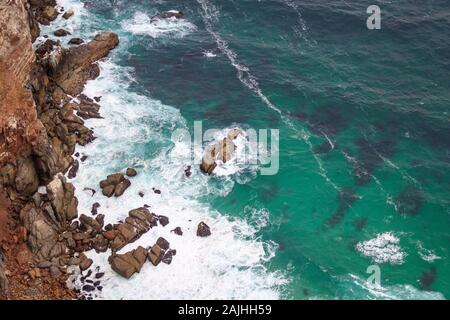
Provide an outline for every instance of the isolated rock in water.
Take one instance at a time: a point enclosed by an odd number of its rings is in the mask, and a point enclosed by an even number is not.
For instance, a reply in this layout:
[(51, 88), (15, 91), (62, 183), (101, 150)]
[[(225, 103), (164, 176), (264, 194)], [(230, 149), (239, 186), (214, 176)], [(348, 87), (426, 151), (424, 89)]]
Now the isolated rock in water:
[(181, 12), (173, 10), (169, 10), (171, 11), (165, 11), (153, 17), (152, 18), (151, 20), (152, 22), (159, 19), (171, 19), (169, 18), (182, 19), (184, 16), (185, 15)]
[(113, 196), (115, 190), (115, 186), (113, 185), (110, 185), (106, 186), (106, 187), (102, 189), (102, 194), (107, 197), (109, 197), (109, 198)]
[(71, 168), (68, 173), (68, 178), (71, 179), (75, 178), (77, 174), (79, 167), (79, 162), (78, 160), (74, 160), (73, 164)]
[(107, 177), (107, 179), (103, 180), (99, 184), (102, 189), (102, 194), (108, 197), (112, 197), (114, 194), (117, 198), (118, 197), (124, 194), (124, 193), (131, 185), (131, 184), (130, 180), (126, 179), (125, 179), (124, 175), (120, 173), (115, 173), (117, 174), (112, 174)]
[(202, 237), (207, 237), (211, 235), (210, 227), (203, 222), (201, 222), (198, 226), (197, 232), (197, 236)]
[(177, 235), (182, 236), (183, 234), (183, 232), (181, 228), (179, 227), (177, 227), (173, 230), (170, 231), (173, 232)]
[(75, 45), (79, 45), (84, 43), (84, 40), (80, 38), (73, 38), (69, 40), (68, 44)]
[(112, 174), (107, 177), (107, 181), (109, 184), (113, 184), (116, 185), (123, 181), (124, 181), (125, 178), (123, 174), (119, 173), (115, 173), (117, 174)]
[(72, 34), (66, 30), (62, 29), (59, 29), (55, 31), (54, 34), (54, 35), (58, 37), (62, 37)]
[(164, 227), (169, 224), (169, 218), (165, 216), (161, 215), (157, 216), (159, 223)]
[(238, 129), (233, 129), (228, 132), (227, 137), (216, 143), (206, 151), (202, 159), (202, 164), (201, 162), (200, 168), (204, 173), (211, 174), (217, 166), (217, 161), (221, 161), (225, 163), (232, 159), (235, 153), (236, 147), (235, 143), (233, 142), (242, 132)]
[(136, 249), (132, 251), (128, 252), (124, 254), (117, 254), (109, 257), (109, 261), (111, 265), (112, 269), (120, 275), (128, 279), (135, 273), (140, 271), (146, 260), (147, 256), (147, 250), (140, 246)]
[(171, 250), (167, 251), (162, 259), (162, 262), (167, 264), (171, 264), (173, 257), (174, 256), (176, 255), (176, 250)]
[(130, 177), (135, 177), (137, 174), (136, 170), (132, 168), (128, 168), (126, 171), (126, 175)]
[(63, 15), (63, 18), (66, 19), (68, 19), (74, 15), (74, 10), (72, 9), (67, 10)]
[(161, 248), (158, 244), (155, 244), (150, 250), (150, 251), (148, 254), (148, 258), (151, 263), (155, 266), (157, 266), (161, 261), (163, 257), (165, 252)]
[(98, 214), (98, 208), (100, 208), (100, 204), (97, 202), (92, 205), (91, 214), (95, 216), (96, 215)]

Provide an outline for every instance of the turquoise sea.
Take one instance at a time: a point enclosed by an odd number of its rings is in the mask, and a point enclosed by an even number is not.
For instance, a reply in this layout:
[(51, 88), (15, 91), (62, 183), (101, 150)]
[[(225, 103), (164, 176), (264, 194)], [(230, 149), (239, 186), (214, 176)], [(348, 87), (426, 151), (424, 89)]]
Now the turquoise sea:
[[(103, 29), (119, 33), (121, 43), (108, 60), (101, 63), (102, 75), (87, 85), (85, 94), (102, 97), (102, 119), (88, 120), (98, 138), (94, 143), (77, 151), (89, 156), (74, 181), (82, 213), (98, 201), (108, 222), (115, 223), (126, 216), (128, 211), (145, 203), (158, 213), (167, 215), (172, 221), (167, 230), (153, 230), (128, 248), (151, 245), (159, 235), (165, 236), (178, 252), (171, 265), (154, 268), (149, 264), (130, 280), (119, 279), (109, 267), (106, 255), (92, 254), (96, 266), (106, 272), (103, 291), (95, 294), (94, 298), (169, 299), (182, 298), (201, 299), (268, 298), (291, 299), (444, 299), (450, 297), (450, 8), (447, 0), (426, 1), (250, 0), (134, 0), (62, 1), (58, 4), (77, 12), (72, 20), (59, 19), (55, 24), (68, 28), (74, 35), (87, 39)], [(193, 131), (194, 121), (202, 121), (204, 128), (280, 129), (280, 167), (277, 175), (262, 176), (256, 168), (238, 164), (225, 174), (207, 177), (195, 165), (191, 179), (183, 175), (186, 163), (179, 161), (185, 147), (170, 138), (174, 129), (183, 128)], [(119, 199), (107, 199), (98, 194), (92, 198), (82, 189), (96, 186), (105, 175), (135, 166), (139, 173), (126, 195)], [(373, 4), (381, 7), (381, 30), (368, 30), (366, 8)], [(185, 19), (152, 22), (151, 16), (167, 10), (183, 11)], [(195, 236), (196, 224), (203, 219), (212, 227), (213, 236), (201, 240)], [(374, 287), (367, 284), (367, 267), (379, 266), (381, 284)], [(177, 225), (186, 231), (182, 238), (169, 232)], [(152, 187), (162, 189), (162, 195), (153, 194)], [(145, 198), (138, 197), (139, 191), (145, 191)], [(54, 25), (42, 31), (50, 33)]]

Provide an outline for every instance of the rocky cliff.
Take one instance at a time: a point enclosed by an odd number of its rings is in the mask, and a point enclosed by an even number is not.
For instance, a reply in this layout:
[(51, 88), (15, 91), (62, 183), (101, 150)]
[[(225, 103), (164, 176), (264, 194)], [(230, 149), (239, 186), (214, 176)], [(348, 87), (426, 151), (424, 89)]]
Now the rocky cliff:
[[(64, 278), (68, 259), (76, 252), (61, 234), (71, 227), (76, 229), (71, 222), (78, 217), (74, 187), (63, 176), (73, 164), (72, 156), (76, 144), (87, 144), (95, 138), (93, 132), (83, 124), (85, 119), (98, 114), (98, 106), (92, 104), (88, 98), (81, 95), (85, 82), (98, 76), (99, 70), (96, 61), (106, 56), (118, 43), (118, 36), (112, 33), (102, 33), (86, 44), (68, 49), (63, 48), (60, 43), (48, 40), (35, 51), (32, 44), (39, 34), (39, 23), (48, 24), (58, 17), (55, 0), (0, 0), (0, 201), (0, 237), (2, 241), (0, 256), (0, 297), (15, 297), (13, 288), (22, 291), (24, 286), (31, 283), (36, 296), (30, 298), (71, 298), (73, 294), (60, 287), (60, 281)], [(32, 282), (37, 278), (47, 276), (55, 281)], [(46, 186), (46, 193), (38, 192), (38, 186)], [(80, 103), (71, 102), (72, 98), (77, 96)], [(39, 266), (45, 266), (41, 272)]]

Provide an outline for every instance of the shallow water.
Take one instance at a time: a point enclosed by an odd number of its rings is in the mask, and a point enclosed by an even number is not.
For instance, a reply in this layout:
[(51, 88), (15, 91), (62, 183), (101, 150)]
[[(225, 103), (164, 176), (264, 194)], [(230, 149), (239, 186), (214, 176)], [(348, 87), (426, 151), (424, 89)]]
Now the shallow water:
[[(450, 23), (446, 1), (435, 1), (431, 4), (410, 1), (382, 2), (382, 30), (368, 31), (365, 22), (368, 2), (270, 0), (226, 1), (203, 0), (191, 1), (91, 1), (85, 8), (76, 0), (59, 0), (65, 8), (76, 7), (75, 19), (57, 20), (57, 25), (68, 27), (74, 36), (91, 37), (100, 30), (112, 30), (120, 35), (121, 44), (101, 66), (101, 78), (88, 83), (85, 93), (90, 96), (102, 96), (102, 119), (86, 121), (98, 137), (92, 144), (76, 150), (89, 156), (74, 180), (82, 214), (88, 212), (94, 202), (99, 202), (107, 223), (114, 223), (126, 217), (128, 210), (147, 204), (158, 214), (168, 215), (171, 222), (166, 228), (158, 227), (121, 251), (152, 244), (160, 236), (166, 237), (177, 252), (171, 265), (154, 267), (149, 264), (130, 280), (120, 279), (109, 267), (106, 255), (89, 254), (106, 274), (102, 292), (95, 293), (97, 298), (203, 298), (374, 299), (447, 298), (450, 294), (449, 248), (450, 232), (449, 182), (450, 148), (449, 113)], [(182, 155), (187, 146), (171, 139), (172, 131), (183, 127), (192, 131), (195, 120), (203, 120), (203, 128), (235, 128), (280, 129), (280, 171), (274, 176), (260, 176), (255, 168), (243, 165), (231, 166), (214, 178), (205, 177), (195, 166), (190, 180), (183, 176), (186, 163)], [(98, 188), (98, 182), (110, 173), (130, 167), (136, 167), (139, 173), (124, 196), (118, 199), (108, 199), (82, 191), (86, 187)], [(172, 9), (183, 11), (187, 20), (152, 23), (150, 18), (159, 12)], [(373, 288), (367, 285), (367, 268), (374, 263), (381, 267), (381, 287)], [(205, 240), (195, 237), (195, 227), (202, 219), (211, 226), (213, 235)], [(169, 232), (179, 225), (186, 232), (181, 238)], [(152, 187), (162, 190), (162, 195), (153, 194)]]

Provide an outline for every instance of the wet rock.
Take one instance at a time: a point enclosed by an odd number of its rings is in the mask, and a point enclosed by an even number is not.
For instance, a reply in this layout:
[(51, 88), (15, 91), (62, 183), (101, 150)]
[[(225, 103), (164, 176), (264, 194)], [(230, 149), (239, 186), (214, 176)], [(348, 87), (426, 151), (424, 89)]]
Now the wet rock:
[(79, 162), (78, 160), (74, 160), (73, 164), (71, 168), (68, 173), (68, 178), (71, 179), (75, 178), (77, 174), (79, 167)]
[(157, 217), (157, 218), (160, 224), (164, 227), (169, 224), (169, 218), (165, 216), (161, 215), (160, 215), (158, 216)]
[(104, 275), (104, 273), (102, 272), (100, 272), (96, 274), (95, 277), (97, 279), (99, 279), (103, 277)]
[(142, 198), (143, 198), (145, 194), (143, 194), (145, 193), (141, 191), (137, 194)]
[(126, 173), (127, 176), (131, 177), (135, 177), (137, 175), (137, 171), (135, 169), (131, 168), (127, 168)]
[(177, 235), (182, 236), (183, 234), (183, 232), (181, 228), (179, 227), (177, 227), (173, 230), (170, 231), (173, 232)]
[(113, 196), (114, 195), (115, 187), (114, 185), (109, 185), (105, 187), (102, 190), (102, 194), (107, 197), (109, 198)]
[(192, 175), (192, 168), (191, 166), (187, 166), (184, 171), (186, 177), (191, 177)]
[(88, 269), (92, 266), (93, 262), (92, 259), (89, 259), (83, 255), (80, 255), (80, 262), (79, 266), (81, 271), (84, 271)]
[(147, 251), (141, 246), (136, 249), (132, 251), (128, 252), (124, 254), (116, 254), (112, 256), (108, 259), (111, 265), (112, 269), (120, 275), (127, 279), (131, 278), (131, 276), (137, 272), (140, 272), (147, 258)]
[(197, 232), (197, 236), (202, 237), (207, 237), (211, 235), (210, 227), (203, 222), (202, 222), (198, 225)]
[(59, 29), (55, 31), (54, 34), (55, 36), (59, 37), (63, 37), (71, 34), (71, 33), (63, 29)]
[(94, 96), (94, 100), (97, 102), (100, 102), (101, 98), (101, 96), (97, 96), (95, 98)]
[(66, 11), (63, 15), (64, 20), (65, 19), (68, 19), (74, 15), (74, 10), (70, 9)]
[(176, 255), (176, 250), (171, 250), (167, 251), (164, 255), (164, 256), (161, 261), (164, 263), (169, 264), (171, 264), (173, 257), (174, 256)]
[(131, 186), (131, 184), (130, 180), (126, 179), (116, 185), (114, 192), (115, 197), (119, 197), (123, 195), (126, 190)]
[(97, 202), (93, 204), (91, 210), (91, 214), (95, 216), (96, 215), (98, 214), (98, 209), (100, 208), (100, 204)]
[(164, 255), (164, 252), (159, 245), (155, 244), (150, 250), (150, 251), (148, 254), (148, 258), (151, 263), (155, 266), (157, 266), (161, 261)]
[(220, 161), (224, 163), (228, 162), (235, 154), (236, 146), (233, 141), (242, 133), (239, 129), (233, 129), (228, 132), (227, 137), (216, 143), (206, 151), (202, 159), (202, 164), (201, 162), (200, 168), (204, 173), (208, 174), (212, 174), (214, 170), (217, 166), (217, 161)]
[(178, 19), (182, 19), (184, 16), (183, 12), (172, 10), (170, 11), (164, 11), (157, 15), (151, 18), (153, 19), (150, 20), (161, 19), (169, 19), (173, 18)]
[(165, 239), (161, 237), (159, 237), (156, 243), (160, 248), (164, 250), (168, 250), (170, 246), (169, 242)]
[(161, 194), (162, 193), (161, 190), (154, 188), (153, 189), (154, 193), (157, 194)]
[(95, 287), (91, 285), (85, 285), (82, 287), (82, 291), (89, 292), (91, 292), (95, 290)]
[(80, 38), (71, 38), (68, 43), (68, 44), (73, 45), (80, 45), (84, 43), (84, 40)]
[(81, 162), (83, 162), (89, 157), (87, 155), (83, 155), (80, 159)]

